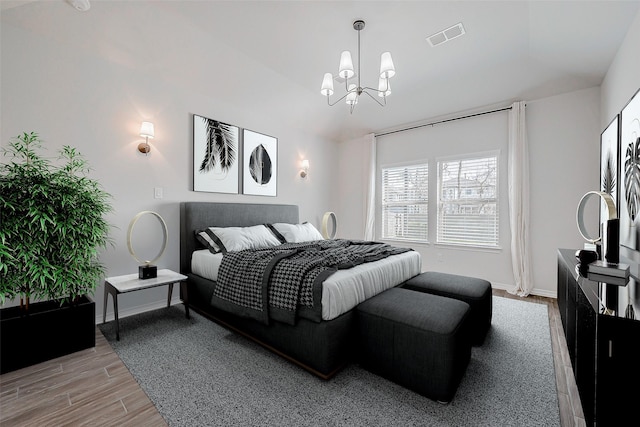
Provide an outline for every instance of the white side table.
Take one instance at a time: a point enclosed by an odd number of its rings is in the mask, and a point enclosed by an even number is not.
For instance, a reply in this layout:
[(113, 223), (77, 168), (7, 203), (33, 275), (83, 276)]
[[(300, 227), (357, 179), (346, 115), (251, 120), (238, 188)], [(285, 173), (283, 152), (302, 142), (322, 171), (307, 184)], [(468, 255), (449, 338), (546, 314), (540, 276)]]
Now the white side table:
[(187, 284), (187, 276), (174, 272), (168, 269), (158, 270), (156, 278), (146, 279), (139, 279), (138, 274), (133, 274), (111, 277), (105, 279), (104, 292), (103, 315), (103, 323), (106, 323), (106, 314), (108, 295), (111, 294), (113, 301), (116, 326), (116, 339), (119, 340), (118, 294), (132, 292), (164, 285), (169, 285), (168, 294), (167, 307), (169, 307), (171, 302), (173, 288), (173, 284), (180, 283), (184, 305), (185, 305), (186, 318), (190, 318), (188, 301)]

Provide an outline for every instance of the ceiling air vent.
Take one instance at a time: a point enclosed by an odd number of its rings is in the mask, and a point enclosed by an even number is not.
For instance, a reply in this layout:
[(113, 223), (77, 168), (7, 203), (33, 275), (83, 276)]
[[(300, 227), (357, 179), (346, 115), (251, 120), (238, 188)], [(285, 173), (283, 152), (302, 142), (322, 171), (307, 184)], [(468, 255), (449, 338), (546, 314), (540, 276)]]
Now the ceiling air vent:
[(462, 23), (458, 23), (446, 29), (436, 33), (426, 38), (432, 47), (439, 45), (465, 34), (465, 31)]

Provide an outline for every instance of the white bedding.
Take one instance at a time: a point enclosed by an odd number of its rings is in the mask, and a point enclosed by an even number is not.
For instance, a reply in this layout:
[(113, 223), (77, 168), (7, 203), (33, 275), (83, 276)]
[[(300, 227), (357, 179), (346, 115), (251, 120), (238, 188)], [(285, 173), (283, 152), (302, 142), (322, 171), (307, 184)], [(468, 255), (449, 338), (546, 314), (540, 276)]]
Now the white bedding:
[[(322, 300), (322, 320), (331, 320), (350, 310), (363, 301), (405, 281), (421, 272), (421, 257), (417, 251), (409, 251), (377, 261), (363, 264), (344, 270), (340, 270), (332, 275), (323, 283)], [(191, 271), (199, 276), (216, 281), (223, 254), (213, 254), (207, 249), (192, 252)]]

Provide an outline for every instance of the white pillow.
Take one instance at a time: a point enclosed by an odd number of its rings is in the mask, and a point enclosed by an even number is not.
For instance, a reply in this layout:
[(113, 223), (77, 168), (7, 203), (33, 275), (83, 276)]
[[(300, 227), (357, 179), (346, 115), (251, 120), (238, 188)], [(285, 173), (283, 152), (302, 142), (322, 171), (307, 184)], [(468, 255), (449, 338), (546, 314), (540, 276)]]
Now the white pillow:
[(281, 243), (265, 225), (257, 225), (248, 227), (209, 227), (213, 234), (213, 239), (222, 252), (239, 251), (249, 249), (261, 249), (280, 245)]
[(306, 222), (301, 224), (276, 223), (271, 225), (276, 229), (276, 231), (282, 235), (287, 242), (291, 243), (308, 242), (310, 241), (325, 240), (321, 234), (311, 223)]

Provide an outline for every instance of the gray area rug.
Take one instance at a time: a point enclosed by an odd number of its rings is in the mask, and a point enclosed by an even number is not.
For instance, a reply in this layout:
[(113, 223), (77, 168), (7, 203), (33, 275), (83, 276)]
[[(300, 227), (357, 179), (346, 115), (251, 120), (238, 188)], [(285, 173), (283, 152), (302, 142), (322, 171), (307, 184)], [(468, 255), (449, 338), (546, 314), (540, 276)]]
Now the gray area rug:
[(170, 426), (560, 426), (547, 305), (493, 296), (493, 313), (492, 326), (482, 347), (473, 347), (471, 360), (453, 401), (445, 406), (368, 372), (355, 364), (347, 367), (329, 381), (322, 380), (252, 342), (191, 311), (192, 319), (185, 319), (183, 306), (157, 310), (121, 319), (121, 340), (116, 342), (114, 322), (99, 326), (107, 339)]

